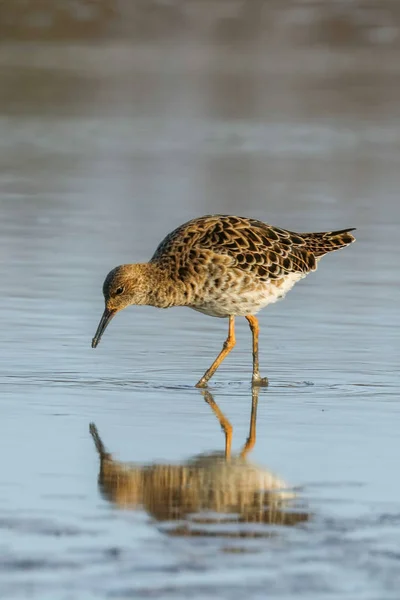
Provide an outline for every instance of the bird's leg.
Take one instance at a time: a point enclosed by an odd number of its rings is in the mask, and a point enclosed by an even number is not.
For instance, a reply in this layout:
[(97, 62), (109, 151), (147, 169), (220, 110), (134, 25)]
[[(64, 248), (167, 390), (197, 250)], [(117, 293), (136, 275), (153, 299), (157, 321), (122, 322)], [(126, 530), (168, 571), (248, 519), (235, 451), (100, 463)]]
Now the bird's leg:
[(221, 351), (211, 366), (204, 374), (202, 378), (197, 382), (196, 387), (205, 387), (208, 381), (213, 375), (219, 366), (235, 345), (236, 341), (235, 337), (234, 324), (234, 316), (230, 315), (229, 318), (229, 325), (228, 336), (225, 342)]
[(254, 447), (256, 440), (256, 424), (257, 410), (259, 391), (259, 386), (254, 386), (252, 389), (252, 406), (251, 413), (249, 434), (246, 442), (240, 454), (241, 458), (245, 458), (248, 454)]
[(232, 425), (224, 415), (214, 400), (210, 392), (208, 390), (201, 392), (205, 400), (209, 405), (217, 417), (221, 427), (225, 435), (225, 459), (230, 460), (231, 454), (232, 434), (233, 430)]
[(253, 360), (253, 367), (252, 384), (259, 386), (268, 386), (268, 378), (261, 378), (259, 371), (259, 361), (258, 344), (259, 328), (258, 319), (252, 315), (247, 315), (246, 318), (249, 324), (252, 334)]

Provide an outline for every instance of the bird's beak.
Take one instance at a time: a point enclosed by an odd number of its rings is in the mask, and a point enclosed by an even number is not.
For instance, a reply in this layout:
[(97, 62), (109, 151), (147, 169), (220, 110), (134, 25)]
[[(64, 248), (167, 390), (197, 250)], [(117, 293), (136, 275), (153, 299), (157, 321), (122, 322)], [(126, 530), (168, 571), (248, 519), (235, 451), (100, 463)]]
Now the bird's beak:
[(100, 321), (94, 337), (93, 337), (91, 347), (96, 348), (99, 343), (102, 336), (107, 326), (114, 316), (118, 310), (113, 309), (113, 310), (109, 309), (106, 307), (104, 311)]

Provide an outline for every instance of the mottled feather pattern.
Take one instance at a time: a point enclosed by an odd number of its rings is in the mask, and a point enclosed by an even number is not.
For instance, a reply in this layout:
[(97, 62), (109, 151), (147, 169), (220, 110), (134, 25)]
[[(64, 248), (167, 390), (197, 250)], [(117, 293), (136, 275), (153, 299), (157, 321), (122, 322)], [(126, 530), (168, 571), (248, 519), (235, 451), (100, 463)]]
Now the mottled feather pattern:
[(327, 253), (346, 246), (354, 241), (354, 237), (346, 230), (334, 232), (310, 233), (296, 233), (268, 225), (258, 220), (233, 216), (217, 215), (209, 215), (188, 222), (176, 229), (161, 242), (151, 260), (160, 264), (176, 263), (176, 272), (183, 280), (187, 272), (188, 264), (195, 267), (195, 262), (212, 262), (211, 252), (215, 258), (226, 256), (231, 259), (230, 266), (252, 274), (262, 281), (277, 280), (291, 273), (301, 273), (306, 274), (316, 269), (317, 259)]
[(354, 231), (354, 227), (349, 229), (329, 232), (311, 233), (304, 233), (300, 234), (306, 241), (308, 250), (314, 254), (318, 258), (328, 253), (345, 247), (355, 241), (355, 239), (353, 235), (348, 232)]
[(223, 215), (208, 215), (185, 223), (167, 236), (158, 247), (150, 262), (157, 265), (167, 272), (176, 286), (170, 293), (171, 302), (184, 304), (212, 316), (219, 316), (256, 314), (260, 309), (284, 297), (297, 281), (316, 269), (318, 260), (322, 255), (351, 243), (355, 239), (346, 231), (314, 233), (296, 233), (272, 226), (255, 219)]
[(91, 345), (96, 348), (107, 325), (117, 312), (130, 305), (147, 305), (163, 308), (175, 306), (184, 306), (214, 317), (228, 318), (228, 336), (220, 353), (198, 382), (197, 387), (204, 387), (235, 344), (234, 319), (238, 316), (246, 317), (252, 333), (253, 347), (253, 372), (252, 381), (254, 385), (267, 385), (268, 380), (260, 375), (259, 369), (258, 346), (259, 324), (255, 315), (266, 306), (283, 298), (298, 281), (317, 268), (318, 261), (325, 254), (343, 247), (353, 242), (355, 238), (346, 230), (316, 233), (296, 233), (272, 226), (254, 219), (223, 215), (209, 215), (186, 222), (164, 238), (148, 263), (127, 264), (116, 267), (107, 275), (103, 288), (105, 308)]

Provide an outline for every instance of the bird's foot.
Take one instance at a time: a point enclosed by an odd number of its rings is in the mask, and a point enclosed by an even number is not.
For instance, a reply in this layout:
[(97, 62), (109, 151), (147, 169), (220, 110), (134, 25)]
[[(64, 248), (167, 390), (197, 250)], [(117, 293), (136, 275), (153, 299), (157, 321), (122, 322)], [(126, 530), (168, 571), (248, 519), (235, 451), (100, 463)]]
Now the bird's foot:
[(262, 377), (258, 374), (253, 374), (252, 380), (252, 384), (253, 386), (262, 387), (266, 387), (269, 385), (269, 381), (267, 377)]
[(208, 380), (204, 379), (204, 377), (202, 377), (195, 385), (196, 388), (204, 388), (208, 387)]

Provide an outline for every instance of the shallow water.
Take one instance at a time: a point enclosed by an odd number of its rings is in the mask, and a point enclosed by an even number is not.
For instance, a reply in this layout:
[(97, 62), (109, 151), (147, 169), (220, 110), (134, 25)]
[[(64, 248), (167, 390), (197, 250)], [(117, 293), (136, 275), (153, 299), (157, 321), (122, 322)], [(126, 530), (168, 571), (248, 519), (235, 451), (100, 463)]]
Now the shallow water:
[[(398, 261), (400, 138), (400, 33), (398, 4), (288, 2), (285, 10), (275, 2), (216, 2), (120, 3), (116, 9), (103, 2), (96, 17), (82, 1), (78, 14), (53, 14), (51, 8), (18, 14), (16, 2), (3, 2), (0, 9), (2, 48), (0, 55), (0, 204), (1, 356), (0, 595), (2, 599), (195, 598), (355, 598), (385, 600), (398, 597), (400, 525), (398, 463), (400, 303)], [(222, 460), (225, 440), (217, 415), (228, 420), (233, 427), (232, 450), (236, 457), (248, 439), (252, 403), (250, 335), (245, 323), (238, 322), (238, 344), (213, 379), (209, 403), (193, 385), (220, 349), (228, 324), (185, 309), (131, 308), (115, 318), (95, 352), (89, 346), (102, 311), (101, 285), (106, 272), (120, 262), (147, 260), (164, 234), (192, 216), (216, 212), (249, 215), (299, 232), (357, 226), (357, 244), (323, 259), (317, 272), (298, 284), (286, 299), (261, 313), (261, 366), (271, 383), (258, 397), (255, 445), (244, 459)], [(98, 485), (99, 459), (88, 424), (94, 423), (116, 470)], [(270, 499), (264, 488), (276, 476), (294, 490), (295, 498)]]

